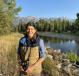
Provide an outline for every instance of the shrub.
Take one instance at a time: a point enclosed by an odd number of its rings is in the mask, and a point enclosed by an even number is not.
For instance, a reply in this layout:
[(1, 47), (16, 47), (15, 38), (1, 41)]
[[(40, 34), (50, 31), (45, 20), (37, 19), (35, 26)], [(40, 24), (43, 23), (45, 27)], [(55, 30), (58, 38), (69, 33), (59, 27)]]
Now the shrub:
[(45, 76), (59, 76), (59, 74), (58, 70), (52, 60), (48, 57), (44, 60), (43, 65), (43, 72)]
[(76, 56), (78, 55), (73, 52), (68, 52), (67, 55), (68, 59), (72, 62), (79, 61), (79, 56)]

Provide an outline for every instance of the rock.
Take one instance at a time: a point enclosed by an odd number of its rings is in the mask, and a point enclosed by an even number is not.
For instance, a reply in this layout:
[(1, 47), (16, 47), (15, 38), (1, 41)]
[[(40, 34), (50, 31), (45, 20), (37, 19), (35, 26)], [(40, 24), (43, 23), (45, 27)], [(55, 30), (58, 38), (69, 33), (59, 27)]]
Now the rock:
[(46, 53), (50, 55), (52, 55), (52, 50), (54, 50), (50, 48), (46, 48)]
[(79, 76), (79, 67), (77, 70), (76, 68), (73, 72), (74, 76)]
[(70, 64), (70, 61), (67, 59), (62, 59), (62, 65), (66, 66)]
[(48, 58), (53, 59), (52, 56), (53, 55), (47, 55), (47, 57), (50, 57)]
[(60, 55), (62, 55), (62, 59), (67, 59), (67, 54), (63, 53)]
[(58, 54), (62, 53), (61, 52), (61, 50), (59, 48), (58, 50), (54, 50), (52, 51)]
[[(79, 65), (78, 67), (79, 63), (75, 64), (75, 65), (71, 62), (70, 61), (67, 57), (67, 54), (63, 53), (62, 53), (60, 49), (56, 50), (49, 48), (45, 49), (47, 50), (47, 56), (51, 59), (53, 64), (52, 73), (53, 73), (52, 76), (79, 76)], [(77, 64), (78, 64), (78, 65), (77, 66)]]
[(62, 63), (60, 63), (56, 66), (58, 70), (60, 70), (62, 66)]
[(76, 65), (78, 65), (79, 67), (79, 61), (76, 61)]

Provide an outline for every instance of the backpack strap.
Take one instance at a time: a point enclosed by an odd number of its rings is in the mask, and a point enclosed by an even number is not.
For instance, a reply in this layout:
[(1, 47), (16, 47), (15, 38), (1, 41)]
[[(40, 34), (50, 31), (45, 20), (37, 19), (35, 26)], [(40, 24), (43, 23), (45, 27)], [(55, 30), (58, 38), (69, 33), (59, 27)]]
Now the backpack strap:
[[(31, 47), (26, 47), (27, 49), (26, 48), (25, 59), (27, 61), (29, 61), (29, 57), (31, 52)], [(28, 51), (27, 52), (27, 50), (28, 50)]]

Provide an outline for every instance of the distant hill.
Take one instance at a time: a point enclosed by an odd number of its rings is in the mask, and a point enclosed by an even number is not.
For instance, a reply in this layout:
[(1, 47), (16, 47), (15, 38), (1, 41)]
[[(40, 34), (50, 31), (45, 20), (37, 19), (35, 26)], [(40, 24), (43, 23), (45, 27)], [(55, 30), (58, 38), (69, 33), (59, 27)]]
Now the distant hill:
[[(28, 16), (26, 17), (16, 17), (13, 22), (13, 25), (16, 26), (20, 24), (25, 24), (30, 21), (32, 21), (36, 22), (40, 19), (44, 19), (44, 20), (49, 22), (50, 19), (54, 20), (55, 19), (59, 19), (57, 18), (51, 18), (53, 17), (49, 18), (41, 18), (43, 17), (39, 18), (32, 16)], [(76, 20), (74, 19), (68, 19), (69, 21), (74, 22)], [(66, 19), (68, 18), (61, 17), (61, 19)]]
[(13, 25), (16, 26), (22, 23), (25, 24), (30, 21), (32, 21), (36, 22), (40, 19), (32, 16), (27, 16), (29, 17), (16, 17), (13, 22)]

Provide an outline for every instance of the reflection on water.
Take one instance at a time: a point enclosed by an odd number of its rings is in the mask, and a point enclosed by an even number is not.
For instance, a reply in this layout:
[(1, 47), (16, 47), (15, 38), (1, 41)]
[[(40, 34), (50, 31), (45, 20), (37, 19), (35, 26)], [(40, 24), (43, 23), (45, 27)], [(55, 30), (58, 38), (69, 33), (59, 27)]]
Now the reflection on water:
[(58, 38), (45, 37), (41, 37), (44, 39), (45, 45), (47, 47), (55, 49), (61, 49), (62, 52), (73, 51), (73, 52), (78, 54), (79, 55), (78, 49), (79, 51), (79, 46), (78, 42), (74, 40), (70, 40)]

